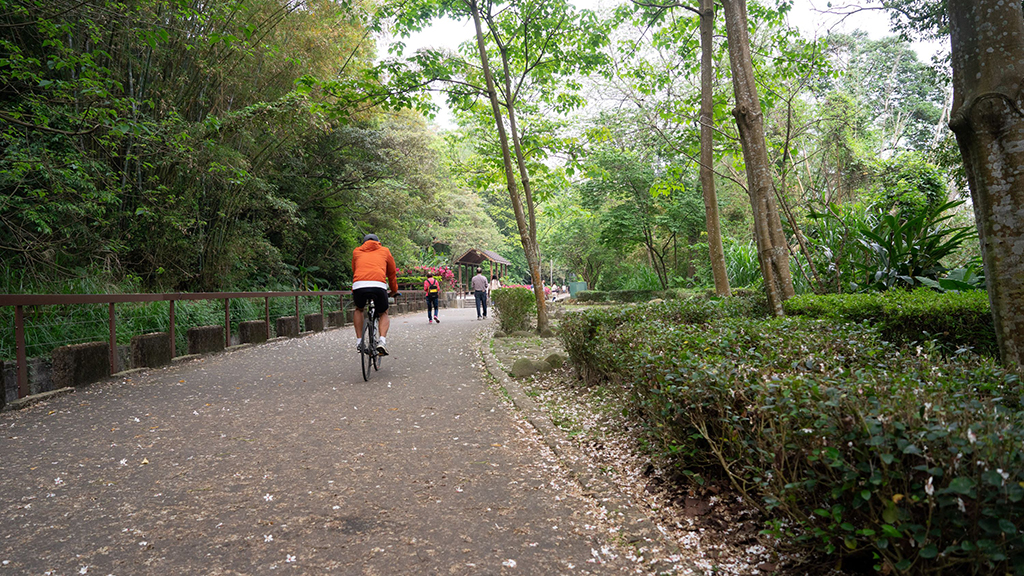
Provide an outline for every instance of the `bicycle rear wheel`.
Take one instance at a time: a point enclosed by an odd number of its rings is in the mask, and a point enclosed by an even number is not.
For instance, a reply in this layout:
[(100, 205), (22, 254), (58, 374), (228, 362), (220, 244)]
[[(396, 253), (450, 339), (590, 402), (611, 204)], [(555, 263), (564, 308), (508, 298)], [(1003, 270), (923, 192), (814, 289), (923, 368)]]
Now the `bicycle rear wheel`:
[(373, 343), (375, 338), (373, 323), (367, 317), (364, 321), (363, 334), (363, 349), (360, 354), (361, 358), (361, 368), (364, 381), (368, 381), (369, 377), (376, 353)]
[[(374, 347), (372, 356), (373, 360), (373, 366), (374, 370), (379, 370), (382, 361), (382, 357)], [(375, 318), (373, 323), (374, 325), (374, 333), (376, 334), (379, 328), (378, 325), (378, 319)]]

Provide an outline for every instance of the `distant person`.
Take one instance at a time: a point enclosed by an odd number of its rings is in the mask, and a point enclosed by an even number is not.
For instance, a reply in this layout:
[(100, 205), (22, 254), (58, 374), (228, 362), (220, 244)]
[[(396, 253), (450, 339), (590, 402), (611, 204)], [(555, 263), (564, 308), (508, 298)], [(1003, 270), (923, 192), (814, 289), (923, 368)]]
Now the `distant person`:
[(353, 277), (352, 292), (355, 309), (353, 316), (353, 323), (357, 339), (357, 349), (362, 351), (363, 347), (362, 336), (364, 315), (363, 309), (371, 298), (375, 305), (379, 330), (378, 353), (383, 356), (388, 354), (386, 347), (386, 336), (388, 332), (390, 321), (387, 311), (389, 306), (388, 295), (396, 296), (398, 292), (397, 279), (397, 268), (393, 257), (388, 248), (383, 247), (375, 234), (368, 234), (364, 236), (362, 245), (354, 249), (352, 263)]
[(488, 283), (487, 279), (482, 273), (482, 269), (477, 267), (477, 274), (471, 280), (471, 285), (475, 298), (478, 319), (486, 319), (487, 315), (487, 297)]
[(488, 295), (490, 296), (491, 292), (502, 287), (501, 283), (498, 279), (497, 276), (492, 274), (491, 280), (488, 287)]
[[(424, 288), (427, 306), (428, 323), (439, 322), (437, 317), (440, 289), (440, 284), (438, 280), (434, 278), (433, 273), (428, 272), (428, 276), (424, 283)], [(433, 308), (433, 316), (430, 315)]]

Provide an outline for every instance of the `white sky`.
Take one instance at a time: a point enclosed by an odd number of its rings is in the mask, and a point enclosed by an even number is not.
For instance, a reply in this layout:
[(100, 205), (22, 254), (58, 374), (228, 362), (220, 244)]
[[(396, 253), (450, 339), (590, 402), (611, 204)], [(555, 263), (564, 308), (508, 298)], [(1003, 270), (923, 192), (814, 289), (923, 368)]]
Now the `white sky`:
[[(790, 23), (797, 26), (807, 38), (822, 37), (831, 32), (851, 32), (857, 29), (866, 30), (871, 38), (877, 39), (891, 34), (888, 14), (883, 11), (861, 11), (846, 17), (837, 14), (825, 13), (828, 8), (828, 0), (795, 0), (789, 16)], [(406, 39), (406, 52), (411, 53), (421, 47), (433, 47), (454, 49), (461, 43), (473, 37), (473, 26), (468, 19), (462, 22), (447, 20), (439, 21), (429, 28)], [(948, 46), (933, 42), (919, 42), (912, 44), (922, 62), (928, 62), (935, 53), (948, 50)], [(601, 12), (629, 0), (572, 0), (575, 6)], [(454, 128), (453, 119), (442, 95), (434, 94), (434, 101), (441, 109), (434, 121), (442, 128)], [(841, 11), (833, 6), (834, 11)], [(857, 0), (849, 0), (855, 4)]]

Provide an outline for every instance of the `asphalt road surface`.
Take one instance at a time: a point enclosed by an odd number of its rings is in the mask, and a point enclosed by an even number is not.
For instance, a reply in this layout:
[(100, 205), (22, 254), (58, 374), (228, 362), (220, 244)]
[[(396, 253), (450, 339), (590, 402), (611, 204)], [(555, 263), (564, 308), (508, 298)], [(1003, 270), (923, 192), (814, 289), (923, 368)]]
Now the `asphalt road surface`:
[(428, 325), (424, 312), (394, 317), (382, 368), (364, 383), (351, 327), (208, 356), (89, 386), (22, 410), (0, 414), (0, 575), (348, 574), (606, 574), (632, 571), (636, 566), (609, 551), (592, 515), (592, 504), (581, 497), (548, 449), (487, 381), (477, 351), (481, 333), (493, 320), (477, 321), (473, 309), (441, 310), (441, 324)]

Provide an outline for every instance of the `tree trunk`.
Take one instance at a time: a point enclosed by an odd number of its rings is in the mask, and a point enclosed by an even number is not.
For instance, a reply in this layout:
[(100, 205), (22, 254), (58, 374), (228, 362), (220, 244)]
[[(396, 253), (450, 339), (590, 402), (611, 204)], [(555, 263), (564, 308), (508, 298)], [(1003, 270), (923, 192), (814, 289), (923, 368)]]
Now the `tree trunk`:
[(758, 247), (760, 264), (770, 307), (775, 315), (784, 315), (782, 302), (795, 294), (789, 266), (789, 252), (774, 196), (763, 126), (763, 117), (754, 79), (749, 43), (746, 5), (745, 0), (723, 0), (736, 107), (733, 112), (737, 122), (747, 175), (747, 189), (753, 211), (755, 237)]
[(535, 294), (537, 313), (537, 329), (540, 333), (548, 328), (548, 321), (545, 296), (538, 243), (536, 237), (536, 218), (530, 180), (518, 133), (515, 110), (515, 103), (511, 83), (511, 71), (508, 63), (507, 50), (504, 45), (499, 44), (505, 78), (506, 103), (509, 120), (509, 126), (515, 157), (523, 187), (527, 217), (527, 233), (524, 237), (522, 233), (523, 229), (520, 225), (521, 234), (524, 238), (524, 251), (531, 274)]
[[(479, 54), (481, 59), (481, 67), (485, 75), (487, 93), (490, 101), (502, 151), (507, 186), (534, 286), (538, 312), (538, 331), (546, 329), (548, 324), (542, 276), (535, 235), (535, 227), (528, 224), (516, 178), (516, 166), (513, 162), (504, 120), (487, 54), (481, 20), (479, 3), (471, 0), (468, 4), (473, 17)], [(524, 176), (524, 183), (529, 181)], [(525, 175), (525, 165), (522, 169)]]
[(1020, 3), (997, 0), (947, 0), (951, 29), (951, 46), (954, 95), (950, 122), (963, 158), (973, 201), (983, 257), (986, 281), (1001, 359), (1004, 365), (1019, 368), (1024, 347), (1024, 122), (1021, 62), (1024, 58), (1024, 20)]
[(731, 296), (721, 235), (718, 207), (712, 166), (713, 162), (713, 46), (714, 4), (713, 0), (701, 0), (700, 27), (702, 57), (701, 70), (701, 105), (700, 122), (701, 126), (700, 141), (701, 150), (700, 177), (706, 216), (706, 228), (708, 239), (710, 258), (716, 293), (720, 297)]

